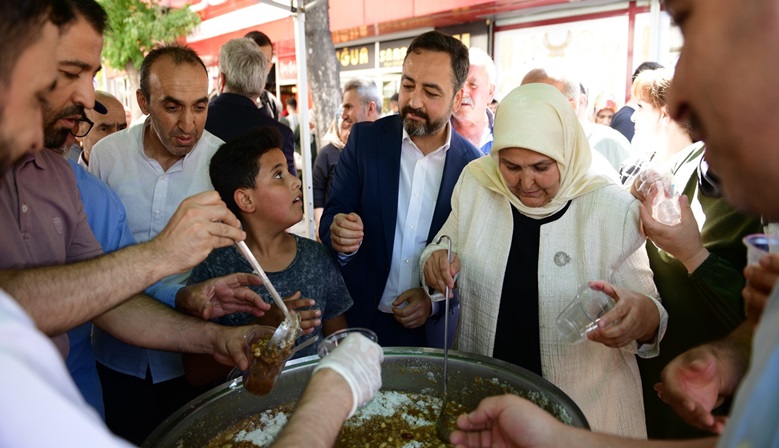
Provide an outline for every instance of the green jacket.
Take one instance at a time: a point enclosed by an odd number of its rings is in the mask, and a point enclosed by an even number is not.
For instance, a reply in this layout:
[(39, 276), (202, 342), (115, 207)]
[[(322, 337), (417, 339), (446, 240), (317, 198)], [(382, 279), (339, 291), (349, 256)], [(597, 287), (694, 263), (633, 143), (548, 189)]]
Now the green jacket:
[(683, 422), (668, 405), (660, 400), (652, 387), (660, 380), (660, 374), (665, 365), (678, 355), (693, 347), (725, 336), (744, 320), (744, 306), (741, 293), (745, 283), (743, 272), (746, 262), (746, 250), (741, 240), (745, 235), (762, 232), (759, 218), (744, 216), (720, 198), (710, 198), (701, 194), (698, 187), (698, 166), (705, 149), (698, 143), (685, 150), (672, 172), (675, 186), (682, 188), (682, 194), (687, 195), (699, 226), (702, 242), (711, 255), (690, 275), (683, 264), (670, 254), (656, 247), (651, 241), (647, 241), (646, 247), (658, 292), (669, 315), (667, 331), (661, 343), (659, 357), (638, 360), (644, 392), (648, 438), (685, 438), (703, 434)]

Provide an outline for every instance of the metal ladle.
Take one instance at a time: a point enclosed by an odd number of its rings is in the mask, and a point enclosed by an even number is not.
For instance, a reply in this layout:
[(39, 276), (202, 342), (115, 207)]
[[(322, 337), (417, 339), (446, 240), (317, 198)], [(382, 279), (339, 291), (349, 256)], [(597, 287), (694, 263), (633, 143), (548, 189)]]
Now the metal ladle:
[[(448, 402), (448, 353), (449, 349), (448, 345), (449, 321), (449, 302), (450, 290), (447, 284), (445, 289), (444, 330), (444, 356), (443, 379), (443, 393), (441, 409), (436, 425), (436, 431), (440, 440), (449, 444), (449, 439), (456, 423), (452, 415), (446, 413)], [(452, 261), (451, 254), (452, 241), (447, 235), (441, 235), (435, 243), (439, 245), (444, 238), (448, 241), (447, 254), (447, 259), (450, 266)]]
[(280, 351), (288, 347), (292, 347), (300, 332), (300, 320), (299, 315), (292, 316), (289, 312), (285, 304), (266, 274), (244, 241), (240, 241), (235, 244), (239, 251), (247, 260), (258, 275), (277, 306), (281, 309), (285, 318), (277, 328), (273, 334), (267, 345), (268, 349)]

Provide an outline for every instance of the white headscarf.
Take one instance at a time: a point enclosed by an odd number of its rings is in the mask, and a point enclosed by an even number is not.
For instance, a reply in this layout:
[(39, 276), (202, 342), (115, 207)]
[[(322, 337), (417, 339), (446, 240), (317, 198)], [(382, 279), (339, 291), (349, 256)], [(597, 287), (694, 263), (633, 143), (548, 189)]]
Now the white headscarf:
[[(572, 199), (612, 183), (611, 179), (590, 172), (592, 153), (585, 134), (570, 103), (554, 86), (536, 83), (523, 85), (515, 89), (502, 100), (495, 115), (494, 128), (494, 141), (489, 157), (480, 158), (467, 166), (482, 186), (505, 196), (523, 215), (537, 219), (543, 219), (559, 211)], [(540, 207), (525, 206), (508, 187), (498, 168), (499, 151), (506, 148), (522, 148), (531, 150), (555, 160), (560, 174), (560, 188), (550, 202)]]

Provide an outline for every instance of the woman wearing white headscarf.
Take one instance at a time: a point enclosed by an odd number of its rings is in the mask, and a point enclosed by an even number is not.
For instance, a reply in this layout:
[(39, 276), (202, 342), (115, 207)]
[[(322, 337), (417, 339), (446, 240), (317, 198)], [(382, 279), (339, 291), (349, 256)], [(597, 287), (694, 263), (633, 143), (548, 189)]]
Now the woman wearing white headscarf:
[[(461, 306), (454, 348), (506, 360), (535, 372), (564, 390), (583, 410), (593, 430), (635, 437), (646, 437), (640, 379), (634, 353), (644, 357), (656, 356), (668, 317), (658, 299), (639, 227), (638, 202), (620, 186), (590, 171), (592, 153), (584, 133), (570, 104), (556, 88), (545, 84), (528, 84), (515, 89), (501, 102), (494, 121), (494, 142), (490, 155), (471, 162), (463, 172), (452, 195), (452, 212), (438, 235), (449, 235), (457, 256), (449, 267), (444, 244), (427, 246), (420, 260), (424, 283), (441, 292), (447, 283), (453, 288), (456, 272)], [(599, 282), (599, 287), (617, 299), (617, 306), (601, 320), (601, 327), (589, 335), (590, 340), (578, 345), (565, 344), (556, 333), (555, 318), (574, 297), (581, 283), (599, 279), (634, 291)]]

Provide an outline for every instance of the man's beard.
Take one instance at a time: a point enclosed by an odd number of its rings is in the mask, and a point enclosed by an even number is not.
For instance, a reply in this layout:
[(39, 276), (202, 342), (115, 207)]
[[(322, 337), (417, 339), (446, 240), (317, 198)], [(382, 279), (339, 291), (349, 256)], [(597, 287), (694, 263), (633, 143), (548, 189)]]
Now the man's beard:
[(45, 111), (44, 144), (45, 148), (60, 148), (65, 142), (71, 131), (69, 128), (65, 128), (57, 127), (57, 123), (60, 118), (76, 116), (83, 116), (84, 112), (83, 106), (77, 105), (71, 105), (55, 115), (54, 112), (47, 108)]
[[(447, 114), (439, 120), (435, 121), (431, 121), (429, 116), (426, 113), (419, 109), (414, 109), (407, 105), (400, 112), (403, 122), (404, 128), (410, 137), (425, 137), (439, 132), (446, 124), (451, 114), (451, 108)], [(422, 121), (407, 119), (408, 114), (412, 114), (424, 120)]]

